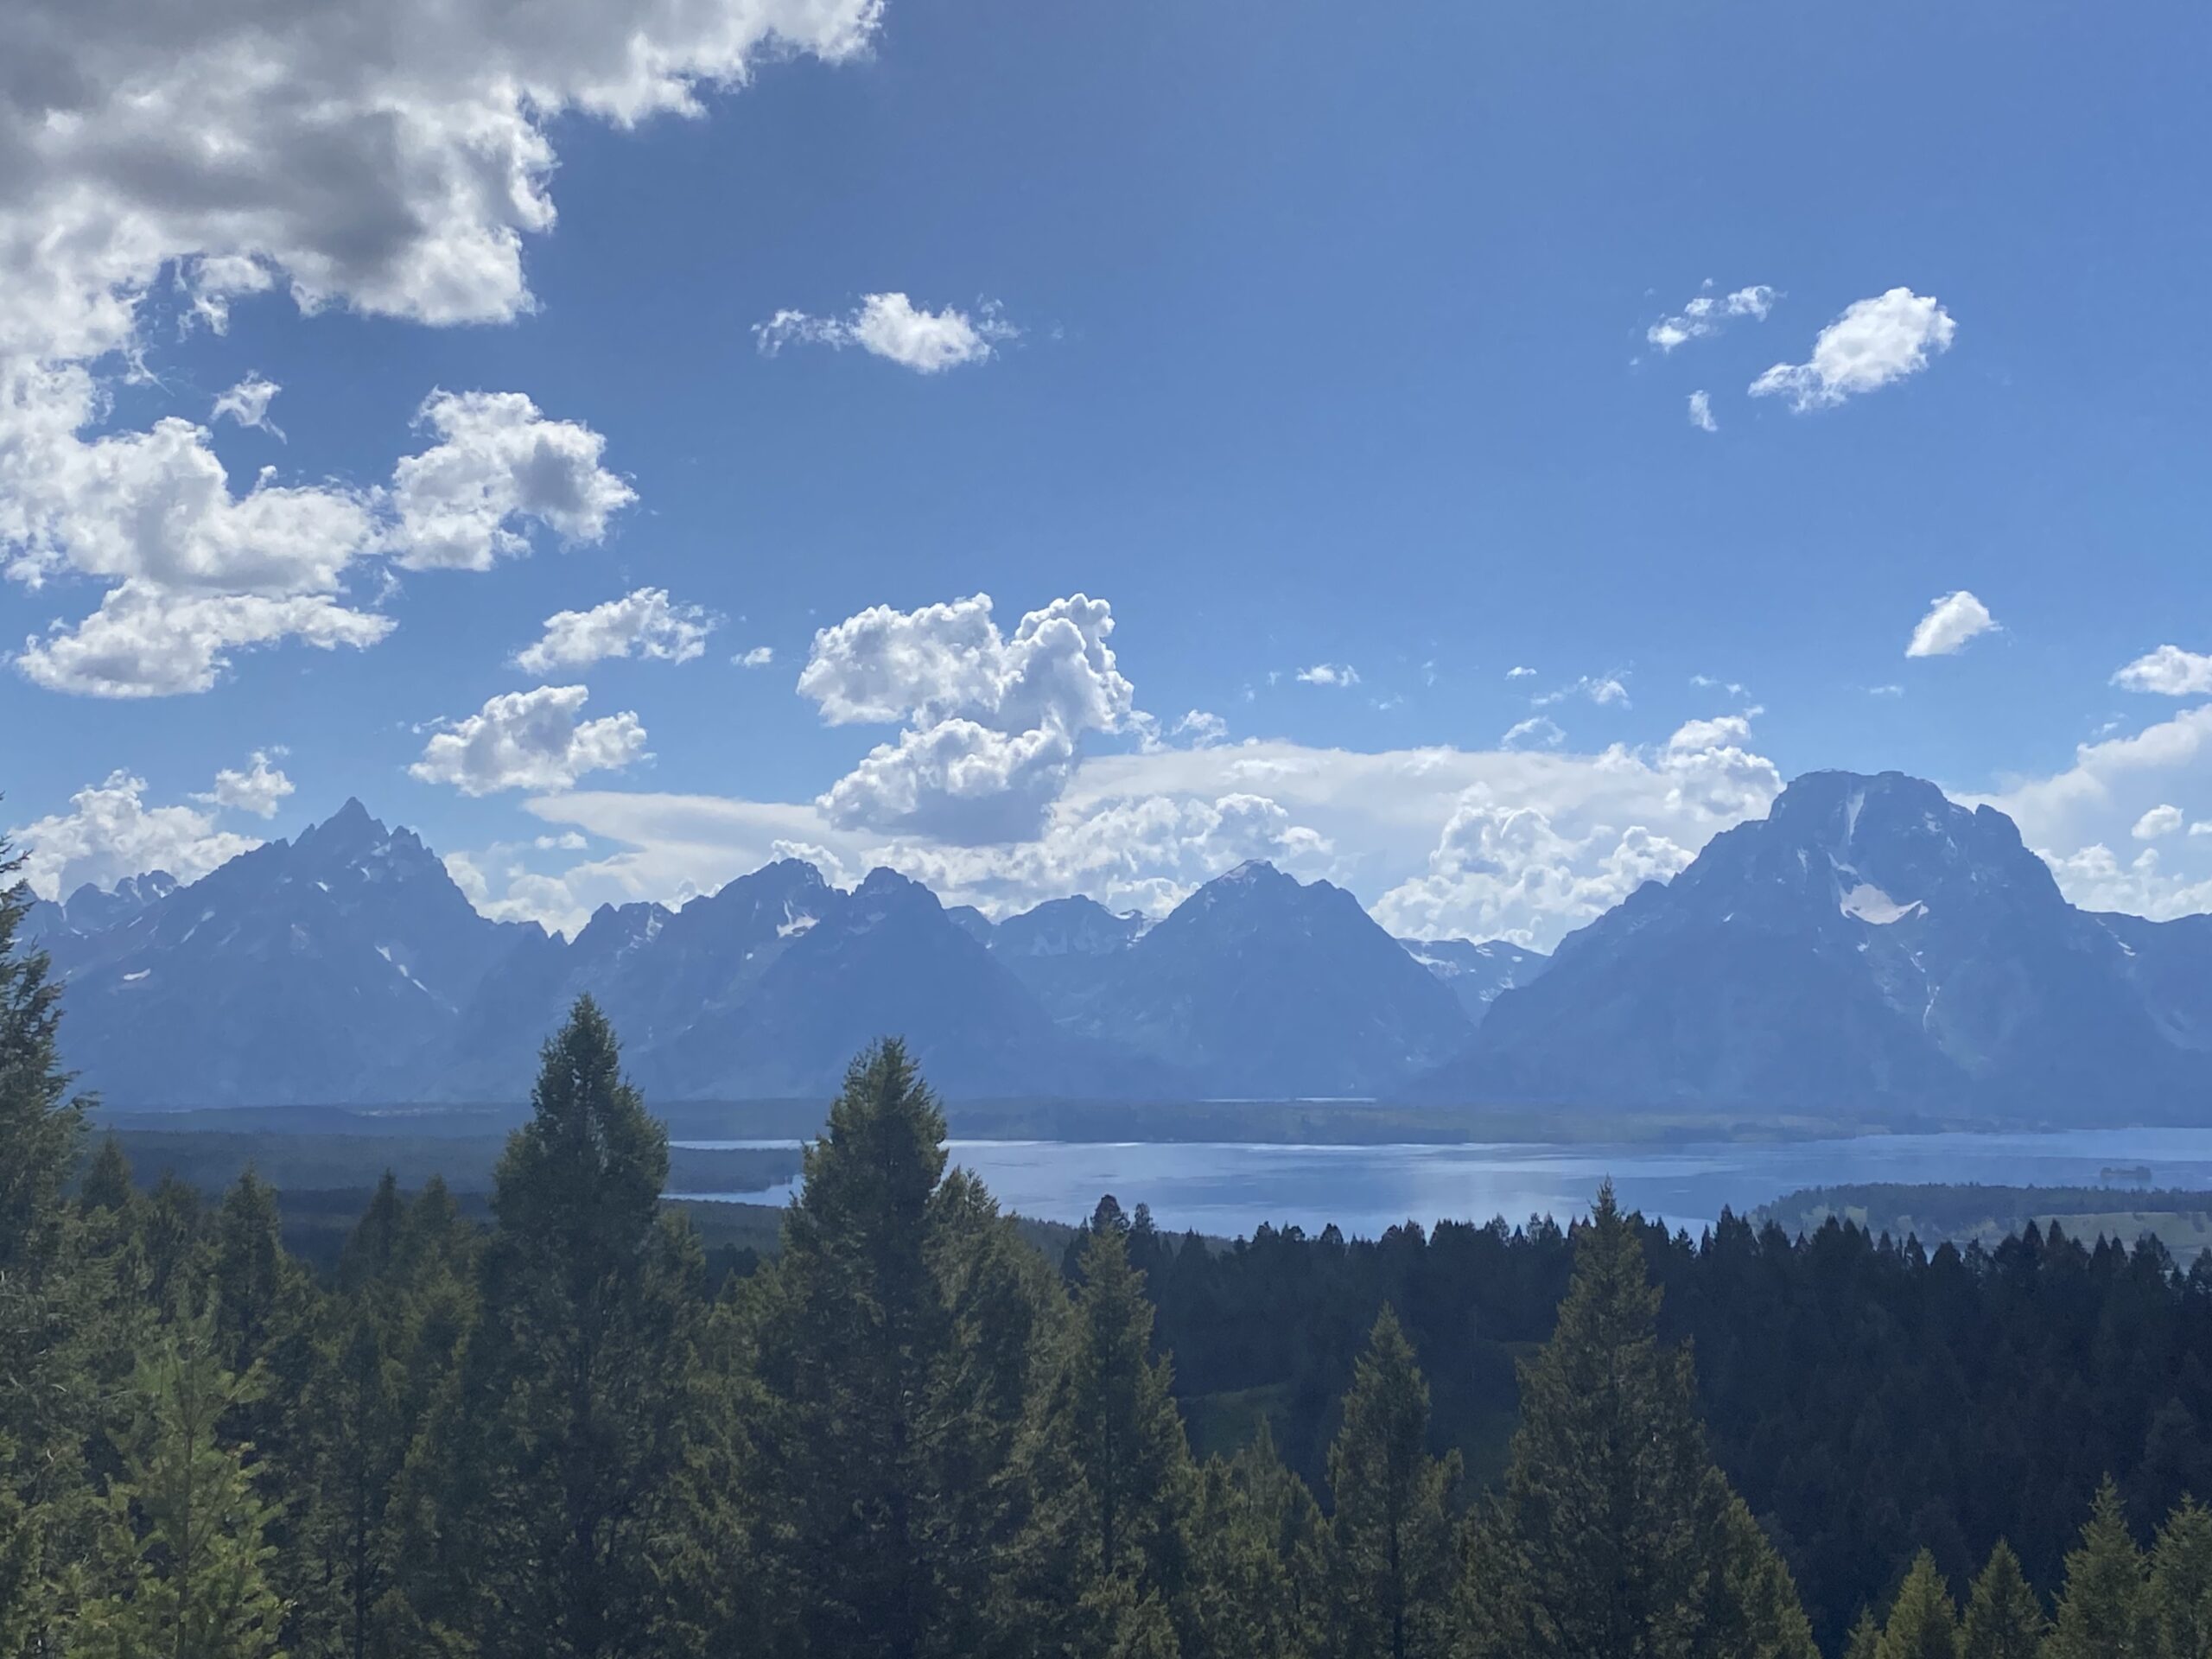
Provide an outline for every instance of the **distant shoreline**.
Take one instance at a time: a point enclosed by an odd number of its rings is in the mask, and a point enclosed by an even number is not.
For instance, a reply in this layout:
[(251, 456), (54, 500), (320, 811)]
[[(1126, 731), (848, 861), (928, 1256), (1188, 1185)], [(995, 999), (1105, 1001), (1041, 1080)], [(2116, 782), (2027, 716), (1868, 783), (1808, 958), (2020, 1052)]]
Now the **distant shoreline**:
[[(1975, 1117), (1785, 1114), (1766, 1118), (1742, 1111), (1416, 1105), (1342, 1101), (1138, 1101), (1021, 1099), (946, 1103), (949, 1132), (954, 1138), (1099, 1144), (1129, 1142), (1278, 1145), (1617, 1145), (1751, 1144), (1948, 1133), (2030, 1133), (2083, 1128), (2179, 1128), (2185, 1124), (1995, 1121)], [(401, 1103), (364, 1106), (278, 1105), (214, 1108), (95, 1108), (92, 1125), (134, 1132), (328, 1135), (426, 1141), (503, 1135), (529, 1116), (526, 1103)], [(674, 1141), (805, 1141), (821, 1133), (827, 1103), (815, 1098), (738, 1102), (648, 1102)]]

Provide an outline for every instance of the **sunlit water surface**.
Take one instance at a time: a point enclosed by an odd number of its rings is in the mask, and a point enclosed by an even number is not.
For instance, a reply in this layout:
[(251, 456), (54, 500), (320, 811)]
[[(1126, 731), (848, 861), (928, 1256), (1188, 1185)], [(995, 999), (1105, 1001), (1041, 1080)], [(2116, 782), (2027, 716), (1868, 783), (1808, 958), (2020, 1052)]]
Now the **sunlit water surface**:
[[(1350, 1235), (1371, 1236), (1407, 1220), (1567, 1217), (1586, 1208), (1599, 1182), (1610, 1176), (1624, 1205), (1696, 1231), (1728, 1208), (1741, 1214), (1800, 1187), (1850, 1183), (1927, 1182), (2052, 1185), (2097, 1184), (2107, 1167), (2149, 1168), (2153, 1186), (2212, 1189), (2212, 1128), (1886, 1135), (1770, 1144), (1707, 1143), (1659, 1149), (1645, 1146), (1517, 1144), (1378, 1146), (952, 1141), (950, 1157), (979, 1174), (1005, 1208), (1036, 1217), (1075, 1223), (1089, 1216), (1101, 1194), (1113, 1193), (1127, 1210), (1145, 1202), (1163, 1229), (1245, 1236), (1263, 1222), (1317, 1230), (1332, 1221)], [(678, 1195), (782, 1205), (797, 1191), (796, 1180), (760, 1192)], [(695, 1147), (793, 1147), (791, 1141), (680, 1141)]]

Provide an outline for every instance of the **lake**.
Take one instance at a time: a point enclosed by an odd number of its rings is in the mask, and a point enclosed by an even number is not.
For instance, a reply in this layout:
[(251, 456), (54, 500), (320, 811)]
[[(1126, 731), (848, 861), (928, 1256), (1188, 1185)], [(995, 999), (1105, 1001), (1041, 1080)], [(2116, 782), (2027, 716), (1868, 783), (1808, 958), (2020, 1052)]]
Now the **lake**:
[[(2212, 1189), (2212, 1128), (1878, 1135), (1796, 1142), (1688, 1144), (1676, 1147), (1561, 1144), (1287, 1145), (952, 1140), (950, 1159), (976, 1172), (1007, 1210), (1070, 1224), (1087, 1218), (1102, 1193), (1112, 1192), (1127, 1210), (1146, 1202), (1161, 1228), (1232, 1236), (1249, 1234), (1260, 1223), (1295, 1224), (1313, 1233), (1332, 1221), (1349, 1235), (1370, 1236), (1406, 1220), (1565, 1217), (1586, 1209), (1600, 1181), (1611, 1176), (1624, 1205), (1696, 1231), (1729, 1208), (1740, 1214), (1800, 1187), (1846, 1183), (1917, 1182), (2095, 1185), (2107, 1166), (2148, 1167), (2152, 1186)], [(781, 1205), (797, 1190), (795, 1181), (760, 1192), (673, 1195)], [(797, 1141), (686, 1141), (676, 1144), (710, 1149), (797, 1146)]]

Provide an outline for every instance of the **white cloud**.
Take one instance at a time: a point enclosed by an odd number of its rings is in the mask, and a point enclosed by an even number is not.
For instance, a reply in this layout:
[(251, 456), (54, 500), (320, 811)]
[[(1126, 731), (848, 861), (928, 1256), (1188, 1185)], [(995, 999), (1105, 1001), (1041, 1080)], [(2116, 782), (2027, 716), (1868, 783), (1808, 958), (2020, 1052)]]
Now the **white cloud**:
[(1688, 394), (1687, 404), (1688, 423), (1697, 429), (1708, 434), (1719, 431), (1718, 423), (1712, 413), (1709, 393), (1704, 390), (1696, 390)]
[(644, 588), (585, 611), (563, 611), (546, 619), (542, 639), (514, 656), (515, 666), (538, 676), (586, 666), (607, 658), (635, 658), (680, 663), (702, 656), (705, 639), (718, 620), (697, 607), (674, 603), (665, 588)]
[(1519, 721), (1507, 730), (1498, 741), (1503, 749), (1538, 748), (1558, 749), (1564, 745), (1566, 734), (1555, 722), (1547, 716), (1535, 715)]
[(426, 399), (416, 418), (439, 436), (433, 448), (397, 463), (390, 496), (396, 521), (389, 535), (397, 563), (410, 569), (489, 569), (497, 559), (526, 552), (529, 540), (516, 521), (537, 521), (573, 544), (603, 540), (612, 515), (637, 499), (631, 486), (600, 465), (606, 442), (598, 433), (575, 422), (547, 420), (531, 400), (521, 393), (438, 392)]
[(436, 394), (423, 408), (444, 441), (399, 462), (391, 490), (278, 484), (267, 470), (245, 494), (235, 494), (205, 427), (168, 417), (148, 430), (84, 437), (104, 406), (98, 386), (80, 366), (18, 374), (0, 359), (0, 550), (13, 550), (5, 574), (35, 588), (67, 572), (112, 583), (92, 615), (28, 642), (16, 667), (46, 689), (123, 698), (205, 692), (230, 664), (234, 649), (295, 640), (323, 649), (373, 645), (395, 626), (391, 620), (347, 601), (342, 588), (378, 553), (406, 565), (456, 564), (476, 568), (527, 545), (518, 522), (540, 521), (572, 540), (597, 540), (608, 512), (632, 498), (627, 486), (596, 467), (602, 440), (574, 423), (544, 421), (519, 394)]
[[(221, 330), (235, 300), (283, 290), (304, 311), (333, 307), (434, 324), (512, 320), (533, 304), (522, 273), (523, 239), (553, 225), (551, 130), (573, 115), (626, 126), (658, 113), (698, 114), (705, 94), (740, 86), (758, 62), (793, 51), (837, 60), (863, 50), (878, 23), (881, 0), (545, 0), (524, 29), (493, 0), (332, 0), (271, 22), (263, 6), (219, 4), (144, 9), (26, 0), (15, 11), (13, 75), (1, 74), (0, 308), (0, 569), (34, 587), (66, 572), (99, 580), (109, 596), (80, 639), (54, 638), (18, 660), (38, 683), (117, 696), (206, 690), (232, 647), (300, 635), (316, 644), (366, 645), (389, 626), (342, 601), (343, 578), (354, 561), (379, 551), (411, 564), (481, 564), (520, 547), (519, 524), (533, 520), (572, 540), (595, 540), (628, 488), (597, 467), (598, 438), (573, 423), (542, 421), (517, 394), (473, 394), (426, 410), (457, 416), (443, 443), (405, 468), (393, 492), (262, 480), (235, 495), (201, 426), (172, 416), (142, 431), (108, 431), (108, 391), (94, 371), (143, 362), (146, 297), (176, 293), (194, 325)], [(274, 384), (251, 375), (218, 399), (210, 416), (265, 426)], [(162, 625), (153, 609), (188, 600), (198, 607), (190, 624)]]
[(2212, 693), (2212, 657), (2190, 652), (2171, 645), (2164, 645), (2126, 664), (2113, 674), (2112, 683), (2127, 690), (2179, 697)]
[(1532, 667), (1522, 665), (1516, 665), (1508, 671), (1506, 677), (1510, 679), (1518, 679), (1535, 677), (1537, 671)]
[(2087, 908), (2121, 910), (2161, 918), (2212, 908), (2212, 844), (2194, 834), (2170, 843), (2164, 855), (2152, 846), (2124, 863), (2109, 849), (2132, 839), (2139, 824), (2158, 828), (2173, 801), (2212, 789), (2212, 703), (2183, 710), (2129, 735), (2106, 738), (2077, 745), (2071, 766), (2049, 776), (2011, 779), (1996, 794), (1961, 798), (1985, 801), (2014, 818), (2026, 842), (2050, 863), (2068, 898)]
[[(546, 921), (599, 903), (709, 889), (798, 844), (823, 852), (849, 872), (887, 861), (938, 887), (949, 902), (973, 902), (996, 914), (1076, 891), (1158, 913), (1211, 874), (1254, 855), (1346, 886), (1399, 931), (1504, 936), (1548, 949), (1611, 892), (1674, 867), (1720, 829), (1764, 811), (1781, 786), (1773, 765), (1745, 747), (1735, 726), (1706, 734), (1691, 727), (1655, 749), (1614, 746), (1598, 754), (1431, 748), (1363, 753), (1269, 741), (1084, 756), (1031, 837), (979, 846), (833, 822), (823, 805), (608, 791), (568, 793), (531, 800), (531, 810), (553, 823), (576, 825), (625, 849), (569, 871)], [(1537, 810), (1559, 842), (1545, 868), (1500, 884), (1450, 855), (1435, 866), (1445, 829), (1465, 805)]]
[(1300, 683), (1325, 687), (1350, 687), (1360, 683), (1360, 677), (1351, 664), (1321, 663), (1297, 671), (1294, 677)]
[(488, 700), (479, 713), (449, 723), (429, 738), (421, 759), (409, 767), (410, 775), (423, 781), (451, 785), (466, 795), (479, 796), (510, 789), (561, 790), (594, 770), (620, 770), (645, 756), (645, 732), (636, 714), (627, 711), (589, 721), (577, 719), (589, 693), (584, 686), (575, 685), (499, 695)]
[(111, 698), (140, 698), (207, 691), (231, 664), (232, 652), (292, 639), (323, 651), (365, 648), (383, 639), (395, 625), (388, 617), (351, 609), (321, 594), (273, 597), (254, 594), (179, 595), (156, 582), (131, 581), (109, 591), (98, 610), (71, 630), (30, 637), (13, 660), (20, 673), (47, 690)]
[(1226, 741), (1228, 730), (1226, 721), (1217, 714), (1198, 709), (1185, 712), (1170, 729), (1170, 735), (1186, 739), (1192, 747), (1204, 747), (1218, 744)]
[(1955, 654), (1975, 637), (1999, 627), (1984, 604), (1971, 592), (1961, 589), (1940, 596), (1914, 629), (1904, 652), (1909, 658)]
[(1118, 671), (1108, 640), (1115, 626), (1109, 603), (1077, 594), (1024, 615), (1010, 637), (1001, 634), (986, 594), (904, 613), (879, 605), (818, 632), (798, 687), (831, 724), (903, 722), (907, 728), (896, 741), (879, 746), (819, 799), (834, 823), (973, 844), (1019, 840), (1035, 834), (1071, 777), (1083, 734), (1135, 729), (1134, 689)]
[(760, 645), (751, 648), (733, 659), (734, 664), (748, 669), (760, 668), (771, 665), (775, 658), (772, 646)]
[(214, 401), (210, 414), (211, 422), (227, 416), (243, 427), (262, 429), (282, 442), (284, 433), (267, 418), (270, 407), (281, 385), (251, 372)]
[(1646, 331), (1648, 342), (1667, 354), (1691, 340), (1717, 334), (1728, 319), (1747, 316), (1763, 321), (1769, 315), (1778, 291), (1767, 285), (1751, 285), (1724, 294), (1714, 294), (1710, 278), (1680, 312), (1662, 318)]
[(1630, 706), (1629, 694), (1621, 678), (1617, 676), (1590, 676), (1585, 675), (1571, 684), (1531, 698), (1532, 706), (1539, 709), (1552, 706), (1578, 696), (1600, 706), (1618, 706), (1624, 709)]
[(118, 769), (99, 785), (86, 786), (71, 796), (67, 812), (48, 816), (9, 830), (8, 837), (24, 855), (23, 876), (35, 893), (48, 899), (61, 898), (86, 882), (109, 888), (123, 878), (162, 868), (188, 883), (260, 842), (217, 828), (214, 813), (184, 805), (148, 806), (143, 798), (148, 786), (145, 779)]
[(1866, 688), (1869, 696), (1887, 698), (1896, 698), (1904, 696), (1904, 686), (1895, 683), (1884, 683)]
[(1949, 349), (1956, 333), (1955, 321), (1939, 302), (1898, 286), (1878, 296), (1855, 302), (1817, 335), (1809, 361), (1801, 364), (1777, 363), (1748, 388), (1752, 396), (1783, 395), (1798, 412), (1839, 404), (1853, 396), (1876, 390), (1925, 369), (1931, 356)]
[(250, 812), (266, 820), (274, 816), (283, 801), (295, 792), (295, 785), (282, 770), (272, 764), (270, 751), (257, 750), (251, 754), (249, 770), (224, 769), (218, 772), (213, 789), (194, 798), (225, 808)]
[(304, 309), (329, 305), (433, 323), (510, 320), (531, 305), (521, 264), (524, 238), (553, 225), (551, 128), (569, 111), (626, 127), (660, 112), (698, 113), (704, 94), (741, 85), (765, 58), (791, 50), (840, 60), (865, 48), (880, 16), (880, 0), (545, 0), (520, 28), (511, 8), (486, 0), (338, 0), (272, 17), (257, 5), (185, 5), (157, 12), (71, 0), (22, 0), (15, 11), (17, 73), (0, 81), (0, 143), (11, 186), (0, 208), (0, 273), (11, 301), (0, 315), (0, 352), (86, 359), (128, 341), (139, 299), (172, 270), (206, 321), (219, 325), (232, 298), (282, 285)]
[(2131, 833), (2134, 839), (2145, 841), (2154, 840), (2173, 834), (2183, 824), (2183, 814), (2178, 806), (2170, 804), (2162, 804), (2145, 811), (2133, 825)]
[(926, 375), (992, 358), (997, 343), (1018, 337), (1020, 330), (1007, 321), (996, 302), (984, 302), (973, 316), (950, 306), (936, 313), (915, 307), (904, 292), (868, 294), (857, 309), (845, 317), (818, 316), (795, 310), (782, 310), (753, 329), (760, 353), (772, 358), (787, 344), (823, 345), (836, 349), (852, 346)]

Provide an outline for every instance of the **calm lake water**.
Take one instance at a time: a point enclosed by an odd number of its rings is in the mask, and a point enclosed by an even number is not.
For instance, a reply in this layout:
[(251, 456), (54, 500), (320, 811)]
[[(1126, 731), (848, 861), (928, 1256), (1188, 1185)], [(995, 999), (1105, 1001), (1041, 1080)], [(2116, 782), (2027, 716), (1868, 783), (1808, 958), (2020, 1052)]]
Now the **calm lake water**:
[[(1347, 1146), (952, 1141), (951, 1160), (976, 1172), (1007, 1210), (1070, 1224), (1088, 1217), (1101, 1194), (1112, 1192), (1128, 1210), (1144, 1201), (1163, 1229), (1245, 1236), (1263, 1221), (1317, 1230), (1332, 1221), (1350, 1235), (1371, 1236), (1407, 1220), (1566, 1217), (1586, 1209), (1599, 1183), (1610, 1175), (1624, 1205), (1696, 1231), (1728, 1207), (1740, 1214), (1802, 1186), (1867, 1182), (1976, 1182), (1997, 1185), (2095, 1185), (2106, 1166), (2149, 1167), (2153, 1186), (2212, 1189), (2212, 1128), (1872, 1136), (1778, 1144), (1693, 1144), (1665, 1149), (1640, 1146), (1517, 1144)], [(680, 1195), (781, 1205), (796, 1191), (796, 1181), (763, 1192)], [(699, 1148), (797, 1145), (796, 1141), (680, 1141)]]

